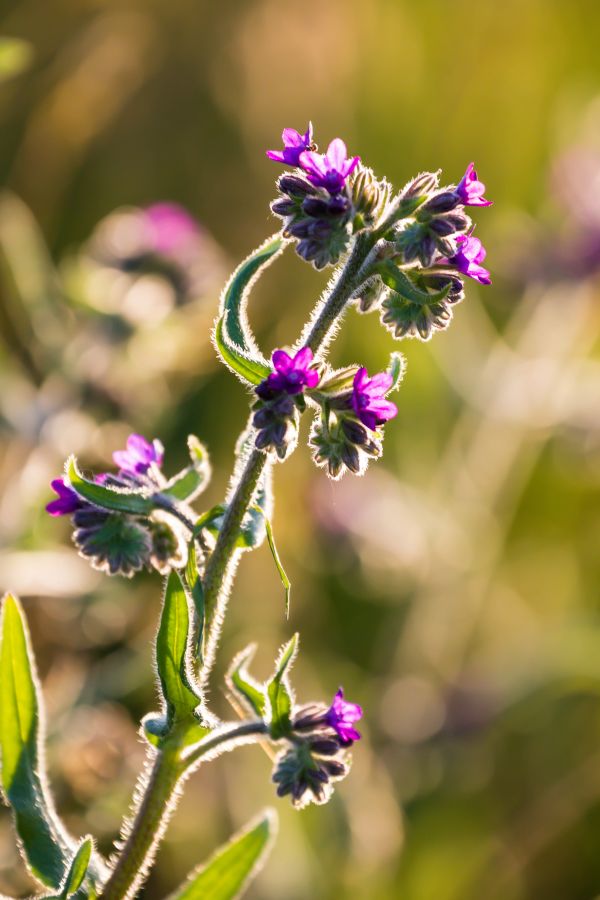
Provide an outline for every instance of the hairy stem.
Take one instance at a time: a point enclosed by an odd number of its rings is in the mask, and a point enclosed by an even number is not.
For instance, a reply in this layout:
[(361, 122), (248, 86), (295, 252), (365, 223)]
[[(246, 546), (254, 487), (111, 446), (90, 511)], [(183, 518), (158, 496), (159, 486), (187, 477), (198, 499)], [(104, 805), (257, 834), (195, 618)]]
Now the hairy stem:
[[(213, 664), (223, 616), (221, 599), (226, 593), (239, 550), (235, 546), (242, 522), (254, 500), (261, 475), (268, 461), (267, 453), (253, 449), (247, 461), (227, 510), (214, 550), (208, 562), (203, 581), (206, 620), (205, 625), (206, 642), (204, 664), (202, 674), (203, 682), (207, 679)], [(325, 302), (318, 305), (318, 311), (302, 344), (310, 347), (315, 354), (327, 344), (328, 337), (357, 285), (357, 277), (373, 243), (367, 235), (359, 235), (352, 252)]]
[[(143, 793), (130, 832), (114, 870), (101, 895), (102, 900), (118, 900), (132, 896), (145, 878), (157, 845), (167, 825), (173, 806), (172, 799), (181, 778), (202, 757), (226, 741), (238, 742), (249, 735), (265, 734), (263, 722), (241, 724), (230, 732), (221, 732), (189, 751), (185, 760), (177, 752), (159, 751)], [(203, 579), (206, 645), (201, 677), (205, 682), (212, 667), (224, 612), (224, 601), (240, 549), (236, 545), (243, 519), (254, 502), (261, 477), (268, 463), (268, 455), (255, 449), (249, 454), (227, 508), (214, 549), (208, 560)], [(315, 354), (326, 349), (337, 320), (360, 282), (361, 270), (373, 245), (373, 239), (366, 235), (359, 235), (342, 271), (324, 302), (320, 301), (316, 312), (301, 339), (302, 344), (310, 347)]]
[(224, 751), (232, 749), (241, 741), (264, 735), (268, 727), (260, 720), (238, 723), (224, 728), (183, 752), (177, 742), (158, 751), (143, 790), (127, 839), (116, 864), (100, 895), (100, 900), (121, 900), (135, 896), (148, 874), (156, 848), (166, 828), (175, 806), (174, 799), (179, 782), (206, 755), (220, 748)]

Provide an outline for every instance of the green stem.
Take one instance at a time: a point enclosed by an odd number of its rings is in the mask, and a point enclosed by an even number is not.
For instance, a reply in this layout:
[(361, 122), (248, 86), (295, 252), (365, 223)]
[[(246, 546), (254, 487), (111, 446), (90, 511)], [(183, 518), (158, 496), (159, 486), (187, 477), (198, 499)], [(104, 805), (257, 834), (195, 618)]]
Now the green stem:
[[(159, 751), (147, 781), (125, 844), (114, 869), (101, 895), (102, 900), (119, 900), (133, 896), (145, 878), (156, 848), (169, 820), (173, 807), (173, 797), (180, 779), (206, 754), (226, 741), (234, 743), (241, 738), (265, 733), (264, 722), (243, 723), (200, 744), (184, 759), (177, 745)], [(208, 560), (203, 580), (206, 620), (205, 624), (206, 648), (202, 677), (205, 681), (214, 663), (215, 651), (222, 624), (224, 600), (240, 550), (236, 545), (243, 519), (254, 502), (261, 477), (269, 461), (265, 453), (254, 449), (249, 455), (227, 507), (214, 549)], [(334, 326), (360, 280), (361, 270), (373, 245), (368, 235), (358, 235), (352, 252), (332, 290), (305, 331), (302, 342), (316, 353), (325, 348)]]
[[(243, 519), (254, 501), (261, 475), (268, 461), (267, 453), (253, 449), (241, 474), (234, 494), (229, 504), (214, 550), (209, 559), (203, 580), (204, 596), (206, 615), (205, 627), (206, 641), (202, 680), (206, 680), (212, 667), (223, 618), (223, 605), (221, 600), (225, 597), (239, 552), (235, 545)], [(315, 354), (324, 346), (337, 320), (357, 286), (357, 277), (373, 244), (368, 235), (358, 235), (353, 249), (338, 279), (325, 302), (317, 307), (319, 311), (308, 328), (306, 338), (301, 342), (305, 346), (309, 346)]]
[(261, 720), (236, 723), (183, 752), (177, 740), (157, 752), (132, 823), (127, 839), (116, 864), (100, 895), (100, 900), (120, 900), (135, 896), (147, 876), (157, 846), (175, 807), (174, 798), (180, 780), (195, 767), (202, 758), (219, 747), (224, 751), (232, 749), (242, 739), (266, 734), (267, 727)]

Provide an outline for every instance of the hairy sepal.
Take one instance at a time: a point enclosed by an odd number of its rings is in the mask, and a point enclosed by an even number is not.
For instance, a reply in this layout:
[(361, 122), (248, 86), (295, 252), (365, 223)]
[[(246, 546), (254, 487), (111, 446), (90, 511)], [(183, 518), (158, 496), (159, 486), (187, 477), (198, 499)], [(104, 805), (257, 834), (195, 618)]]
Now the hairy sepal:
[(153, 510), (153, 503), (151, 498), (143, 493), (121, 489), (111, 488), (89, 481), (83, 477), (78, 467), (75, 456), (70, 456), (65, 465), (65, 471), (68, 482), (80, 497), (97, 507), (108, 510), (142, 516), (148, 516)]
[(254, 679), (248, 672), (247, 668), (254, 656), (256, 649), (256, 644), (250, 644), (234, 658), (226, 675), (225, 679), (230, 701), (237, 711), (237, 700), (240, 700), (244, 710), (256, 715), (263, 720), (267, 714), (268, 708), (268, 700), (264, 686)]

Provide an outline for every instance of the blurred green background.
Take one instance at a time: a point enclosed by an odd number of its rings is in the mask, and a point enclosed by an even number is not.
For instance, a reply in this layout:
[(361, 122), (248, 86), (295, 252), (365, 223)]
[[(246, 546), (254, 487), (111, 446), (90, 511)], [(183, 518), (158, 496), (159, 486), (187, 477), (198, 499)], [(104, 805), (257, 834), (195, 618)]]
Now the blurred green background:
[[(340, 683), (365, 708), (364, 739), (355, 749), (353, 770), (328, 806), (296, 813), (273, 795), (268, 758), (257, 748), (240, 750), (197, 773), (188, 783), (144, 896), (162, 898), (215, 846), (266, 804), (276, 805), (282, 821), (276, 851), (248, 894), (257, 900), (540, 900), (591, 900), (600, 896), (600, 340), (600, 6), (591, 0), (520, 0), (442, 3), (437, 0), (308, 0), (302, 4), (195, 0), (4, 0), (0, 33), (30, 42), (16, 61), (0, 61), (0, 328), (0, 505), (0, 581), (21, 596), (30, 619), (49, 712), (49, 767), (59, 809), (74, 834), (94, 833), (108, 852), (144, 756), (136, 724), (155, 705), (150, 648), (160, 602), (160, 578), (109, 579), (89, 569), (70, 545), (68, 522), (47, 517), (48, 484), (69, 452), (101, 471), (131, 429), (164, 439), (168, 472), (182, 463), (190, 430), (209, 445), (216, 472), (205, 504), (222, 499), (247, 401), (239, 383), (218, 365), (208, 339), (220, 287), (237, 261), (278, 227), (268, 209), (278, 168), (264, 157), (285, 125), (303, 129), (312, 118), (321, 148), (336, 135), (398, 188), (420, 170), (441, 168), (452, 183), (473, 159), (496, 205), (475, 215), (495, 284), (486, 290), (472, 282), (449, 330), (428, 343), (403, 342), (409, 368), (397, 400), (400, 414), (386, 429), (385, 456), (363, 478), (329, 482), (302, 447), (276, 474), (275, 536), (293, 586), (291, 619), (285, 622), (281, 585), (266, 547), (242, 560), (221, 647), (220, 670), (250, 640), (258, 640), (257, 675), (266, 677), (279, 644), (297, 629), (303, 638), (295, 679), (299, 700), (329, 697)], [(106, 247), (119, 254), (123, 207), (143, 207), (158, 200), (182, 203), (203, 226), (185, 263), (194, 273), (184, 288), (170, 277), (107, 263)], [(263, 278), (253, 299), (252, 320), (264, 351), (293, 342), (326, 280), (289, 252)], [(333, 350), (333, 361), (383, 369), (395, 344), (376, 319), (350, 313)], [(0, 894), (26, 896), (32, 889), (14, 848), (8, 811), (0, 809)], [(212, 697), (222, 715), (228, 710), (216, 677)]]

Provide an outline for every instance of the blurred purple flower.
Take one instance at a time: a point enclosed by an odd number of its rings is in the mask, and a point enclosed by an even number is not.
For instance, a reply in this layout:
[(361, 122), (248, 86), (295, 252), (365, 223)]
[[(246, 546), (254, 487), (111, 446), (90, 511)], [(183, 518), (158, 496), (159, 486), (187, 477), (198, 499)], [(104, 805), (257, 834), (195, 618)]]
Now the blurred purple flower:
[(360, 160), (358, 156), (348, 159), (346, 145), (340, 138), (336, 138), (330, 143), (326, 154), (321, 154), (311, 151), (305, 151), (300, 156), (300, 164), (306, 173), (311, 183), (318, 187), (324, 187), (332, 196), (338, 193), (344, 188), (347, 177), (354, 171)]
[(309, 347), (304, 347), (292, 357), (283, 350), (276, 350), (272, 355), (272, 361), (276, 371), (270, 374), (264, 383), (269, 390), (276, 391), (284, 391), (288, 394), (292, 395), (301, 393), (305, 387), (312, 388), (316, 387), (320, 379), (319, 372), (314, 368), (309, 368), (313, 358), (313, 353)]
[(491, 284), (490, 272), (479, 264), (486, 258), (486, 251), (480, 240), (470, 235), (461, 235), (456, 239), (457, 249), (457, 253), (448, 259), (439, 260), (441, 264), (449, 264), (454, 267), (461, 273), (476, 280), (485, 285)]
[(361, 738), (360, 732), (352, 726), (362, 717), (363, 713), (361, 706), (345, 701), (343, 697), (343, 691), (341, 687), (335, 695), (331, 706), (324, 717), (328, 725), (336, 731), (343, 745), (348, 746)]
[(272, 160), (296, 167), (299, 165), (300, 155), (305, 151), (309, 150), (313, 143), (313, 129), (312, 124), (310, 121), (308, 127), (304, 135), (291, 128), (284, 129), (282, 133), (282, 138), (285, 148), (281, 151), (270, 150), (266, 151), (266, 155)]
[(155, 438), (150, 444), (141, 434), (131, 434), (127, 440), (127, 449), (113, 452), (114, 463), (119, 467), (120, 473), (133, 476), (145, 474), (154, 463), (160, 468), (163, 460), (164, 449), (160, 441)]
[(148, 243), (152, 250), (158, 254), (169, 255), (175, 253), (189, 243), (191, 239), (197, 238), (200, 232), (198, 225), (191, 215), (182, 207), (176, 203), (162, 202), (147, 206), (142, 212), (144, 223), (148, 230)]
[(486, 200), (483, 195), (485, 191), (485, 184), (479, 181), (477, 175), (473, 161), (468, 166), (464, 175), (454, 192), (460, 199), (461, 203), (468, 206), (479, 206), (483, 207), (492, 205), (492, 201)]
[(362, 423), (371, 430), (376, 430), (377, 426), (397, 416), (397, 407), (392, 402), (385, 400), (385, 395), (393, 383), (393, 377), (388, 373), (380, 373), (369, 379), (367, 370), (363, 367), (358, 370), (354, 378), (351, 403), (355, 413)]
[(82, 507), (85, 503), (71, 487), (65, 483), (64, 478), (58, 478), (51, 481), (51, 486), (58, 498), (50, 502), (46, 506), (46, 510), (50, 515), (55, 516), (69, 515)]

